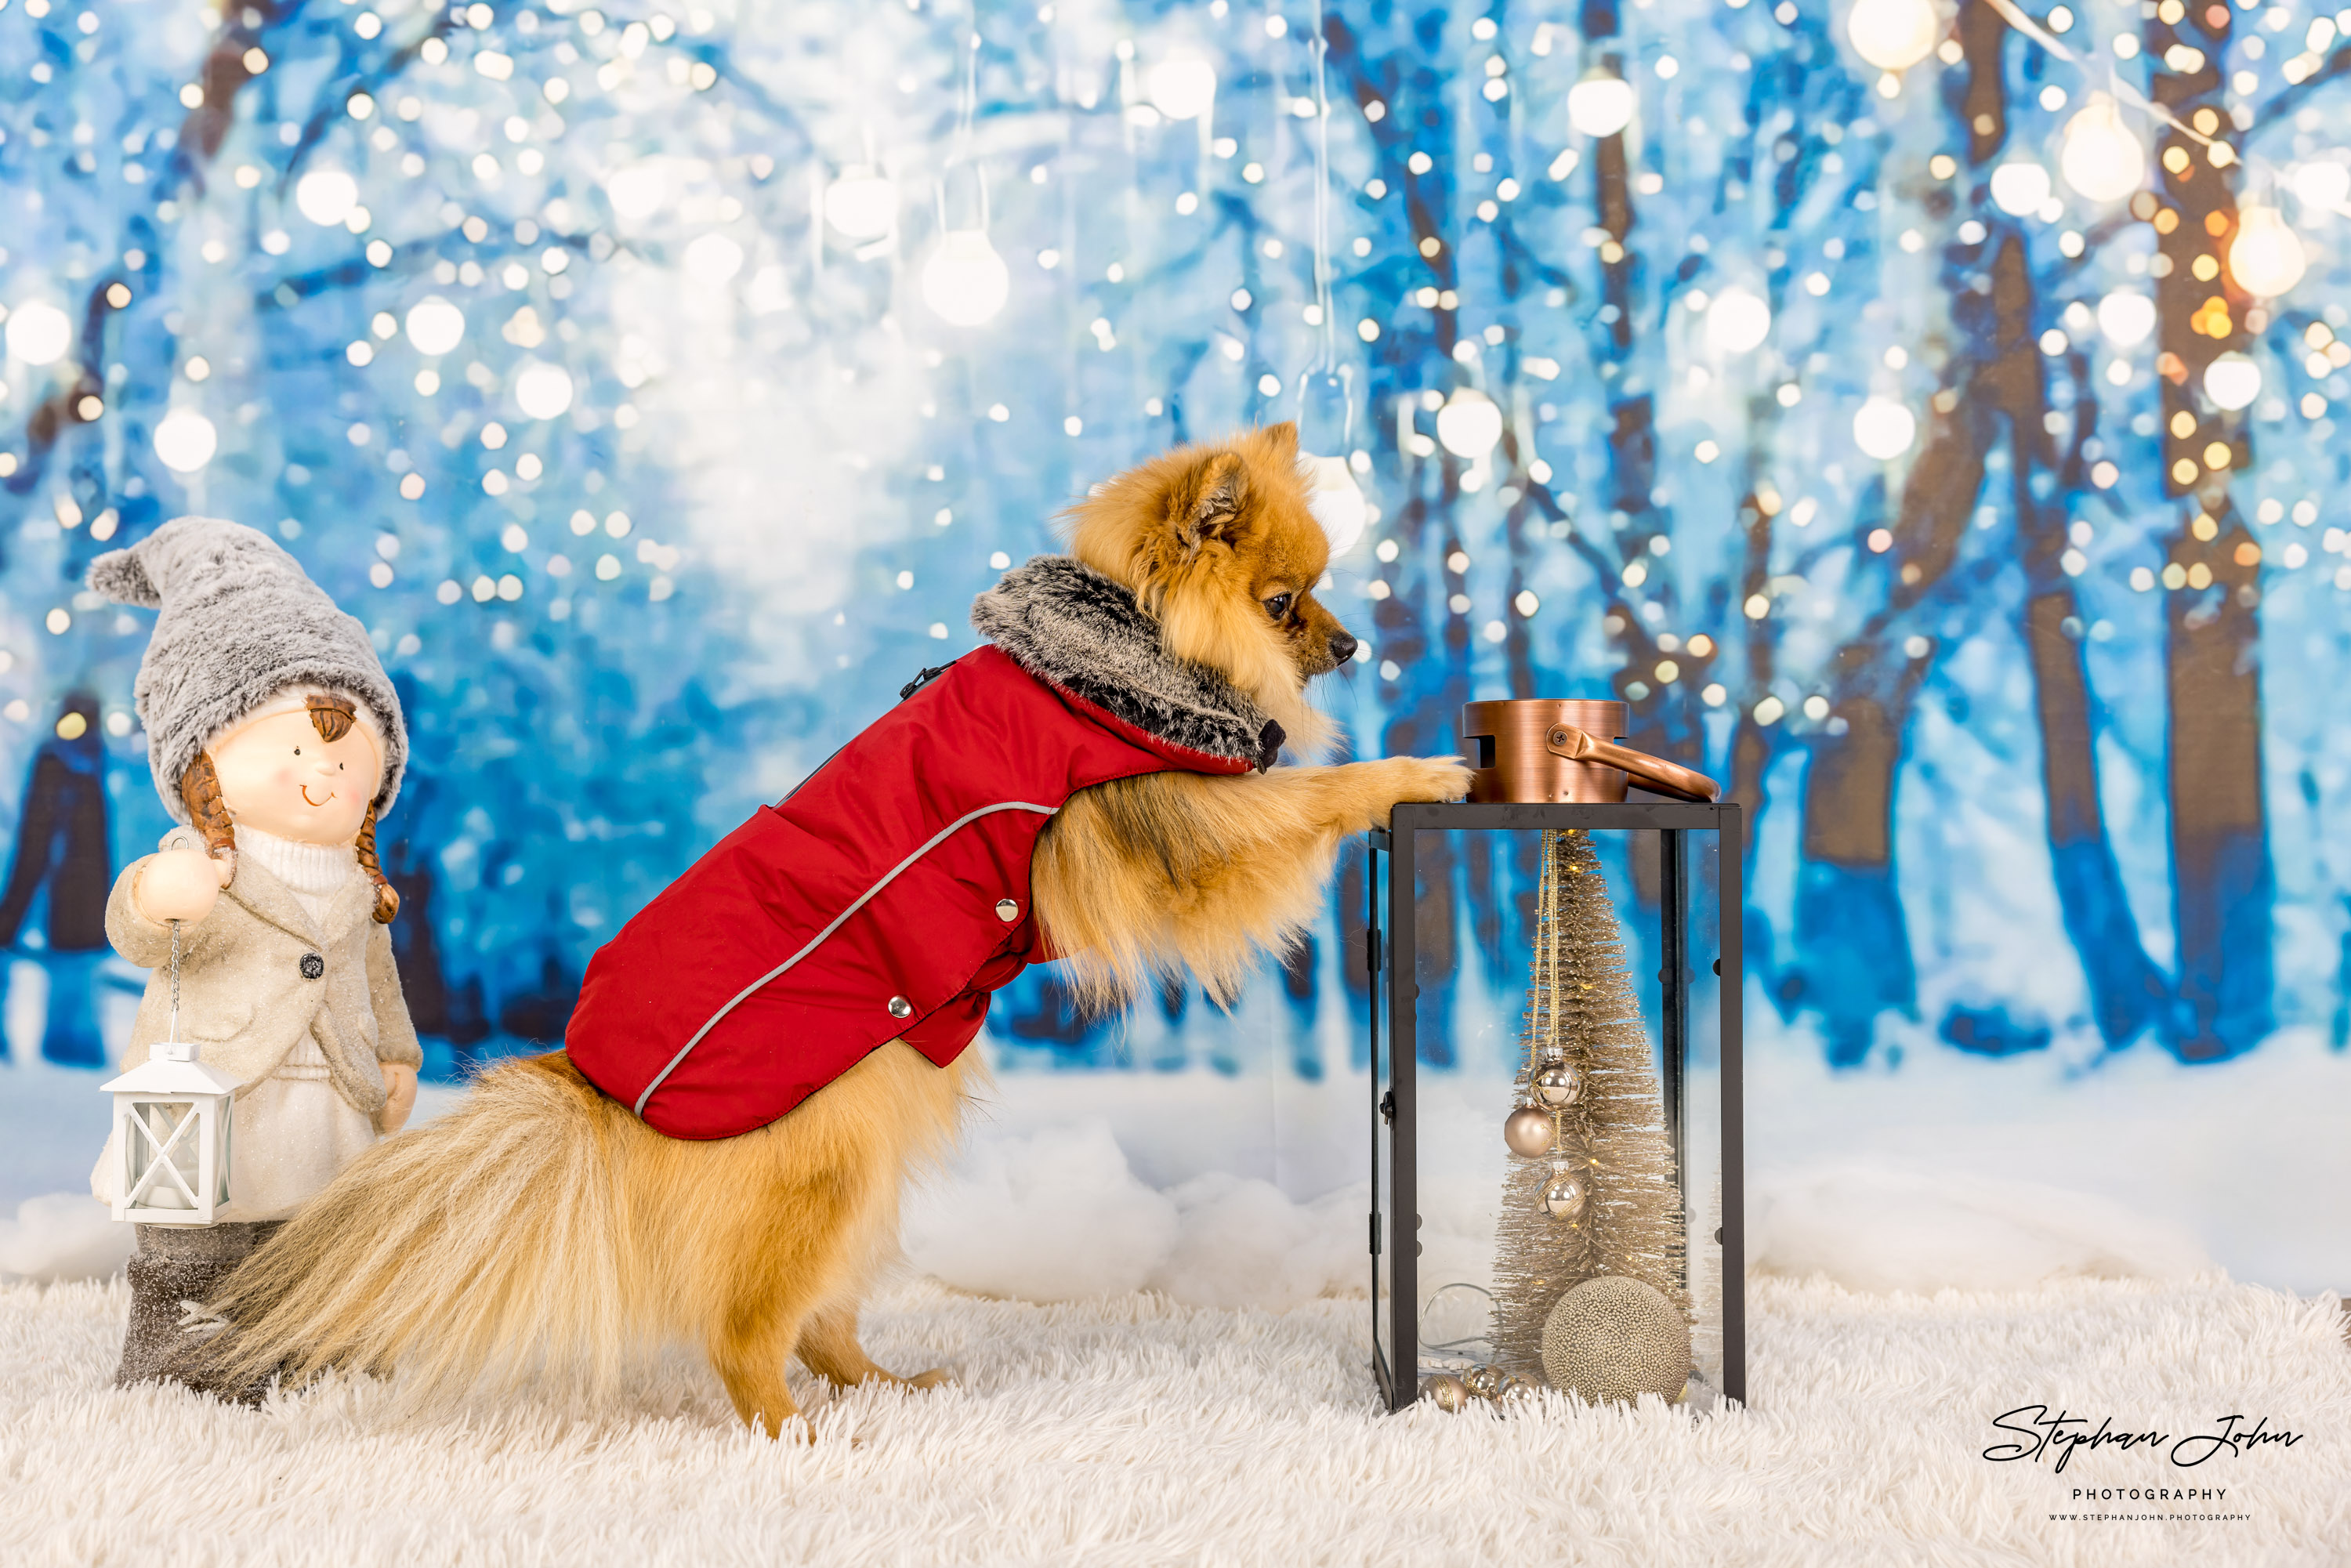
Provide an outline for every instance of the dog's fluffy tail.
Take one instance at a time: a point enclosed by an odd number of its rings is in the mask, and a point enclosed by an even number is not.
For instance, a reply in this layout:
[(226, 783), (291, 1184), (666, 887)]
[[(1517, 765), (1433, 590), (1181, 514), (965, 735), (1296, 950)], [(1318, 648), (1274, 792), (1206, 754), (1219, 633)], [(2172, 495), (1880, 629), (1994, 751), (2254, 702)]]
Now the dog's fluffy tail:
[(235, 1324), (203, 1353), (217, 1377), (243, 1383), (281, 1369), (296, 1381), (332, 1365), (381, 1371), (398, 1364), (404, 1396), (437, 1405), (484, 1381), (507, 1384), (538, 1373), (592, 1396), (611, 1390), (631, 1346), (626, 1221), (615, 1159), (626, 1111), (603, 1099), (559, 1052), (500, 1066), (481, 1077), (462, 1108), (362, 1154), (233, 1275), (214, 1304)]

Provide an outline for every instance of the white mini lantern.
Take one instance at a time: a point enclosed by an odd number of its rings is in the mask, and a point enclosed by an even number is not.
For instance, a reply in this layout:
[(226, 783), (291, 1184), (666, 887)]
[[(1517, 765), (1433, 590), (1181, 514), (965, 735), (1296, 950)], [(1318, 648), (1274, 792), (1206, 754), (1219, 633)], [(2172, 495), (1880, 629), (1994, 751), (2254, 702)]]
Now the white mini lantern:
[[(241, 1082), (204, 1064), (198, 1045), (168, 1038), (150, 1046), (150, 1060), (101, 1086), (114, 1101), (114, 1134), (110, 1145), (115, 1157), (113, 1218), (147, 1224), (209, 1226), (231, 1199), (231, 1097)], [(174, 921), (172, 964), (172, 1004), (167, 1035), (177, 1035), (179, 926)]]
[(150, 1061), (103, 1085), (114, 1098), (115, 1156), (119, 1161), (114, 1218), (150, 1224), (207, 1226), (229, 1201), (231, 1175), (231, 1097), (239, 1082), (202, 1063), (196, 1044), (166, 1040), (152, 1045)]

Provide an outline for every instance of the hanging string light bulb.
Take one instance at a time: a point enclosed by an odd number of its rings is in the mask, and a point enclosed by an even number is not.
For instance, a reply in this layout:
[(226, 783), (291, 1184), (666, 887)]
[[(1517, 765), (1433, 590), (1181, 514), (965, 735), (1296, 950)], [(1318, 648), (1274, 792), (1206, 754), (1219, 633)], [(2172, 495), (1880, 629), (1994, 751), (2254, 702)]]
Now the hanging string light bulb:
[(2157, 310), (2153, 298), (2143, 293), (2117, 290), (2102, 298), (2095, 310), (2100, 331), (2118, 348), (2133, 348), (2145, 341), (2152, 333), (2157, 324)]
[(1570, 89), (1567, 99), (1568, 116), (1573, 128), (1584, 135), (1597, 139), (1619, 134), (1630, 123), (1636, 105), (1632, 85), (1611, 72), (1594, 70)]
[(158, 457), (175, 473), (191, 474), (204, 467), (215, 454), (218, 445), (216, 427), (204, 414), (189, 408), (175, 408), (157, 423), (152, 440)]
[(714, 231), (700, 235), (684, 247), (681, 258), (684, 271), (695, 282), (711, 289), (731, 281), (743, 266), (746, 256), (742, 246), (724, 234)]
[(938, 316), (955, 325), (973, 328), (987, 322), (1003, 308), (1008, 295), (1009, 271), (982, 228), (950, 230), (942, 235), (922, 271), (921, 287), (924, 300)]
[(1217, 84), (1217, 73), (1209, 61), (1196, 55), (1176, 55), (1151, 65), (1144, 73), (1144, 90), (1153, 106), (1170, 120), (1191, 120), (1207, 114), (1213, 108)]
[[(967, 33), (964, 67), (958, 85), (956, 122), (951, 152), (935, 191), (940, 235), (922, 270), (919, 286), (925, 303), (942, 319), (956, 326), (976, 327), (995, 317), (1008, 298), (1009, 272), (988, 238), (989, 206), (987, 183), (981, 171), (969, 162), (977, 102), (977, 53), (982, 40), (976, 29)], [(968, 168), (977, 187), (978, 220), (975, 226), (951, 227), (947, 214), (947, 177), (959, 163)]]
[(2351, 166), (2326, 158), (2296, 165), (2291, 175), (2291, 187), (2298, 200), (2304, 204), (2306, 218), (2310, 208), (2338, 214), (2351, 213)]
[[(1313, 239), (1315, 302), (1307, 318), (1319, 330), (1314, 364), (1299, 378), (1297, 428), (1322, 451), (1343, 453), (1351, 447), (1354, 411), (1353, 366), (1339, 363), (1334, 322), (1336, 312), (1330, 260), (1330, 181), (1328, 97), (1322, 11), (1318, 0), (1312, 48), (1315, 113)], [(1370, 507), (1346, 456), (1300, 454), (1299, 471), (1306, 485), (1308, 507), (1324, 530), (1332, 558), (1345, 554), (1361, 539), (1370, 517)], [(1208, 91), (1213, 92), (1213, 72), (1208, 72)]]
[[(920, 287), (925, 301), (936, 315), (955, 325), (975, 328), (993, 318), (1005, 305), (1009, 290), (1009, 270), (988, 239), (989, 193), (984, 172), (968, 160), (977, 99), (976, 54), (980, 39), (976, 31), (968, 35), (965, 71), (958, 93), (958, 115), (953, 152), (935, 189), (940, 236), (921, 272)], [(948, 218), (948, 177), (959, 162), (968, 168), (977, 192), (977, 225), (965, 227), (951, 226)]]
[(359, 204), (360, 186), (351, 175), (340, 170), (320, 169), (305, 173), (296, 184), (295, 204), (305, 218), (321, 227), (341, 225)]
[(2048, 172), (2043, 164), (2028, 160), (2016, 160), (2002, 163), (1994, 169), (1988, 182), (1992, 201), (2004, 212), (2018, 217), (2034, 214), (2052, 195), (2052, 182)]
[(2240, 210), (2238, 231), (2230, 243), (2226, 258), (2231, 277), (2249, 293), (2266, 299), (2289, 292), (2304, 277), (2307, 264), (2304, 245), (2275, 207), (2250, 204)]
[(1856, 53), (1866, 62), (1883, 71), (1899, 73), (1922, 61), (1932, 52), (1944, 26), (1932, 0), (1855, 0), (1847, 16), (1847, 35)]
[(455, 350), (463, 340), (467, 326), (463, 311), (440, 295), (429, 295), (408, 310), (404, 322), (405, 331), (417, 352), (427, 357), (444, 356)]
[(1746, 353), (1762, 343), (1771, 329), (1771, 313), (1766, 301), (1751, 291), (1735, 285), (1719, 292), (1707, 307), (1704, 335), (1709, 347), (1721, 353)]
[(539, 420), (551, 420), (567, 412), (573, 403), (575, 390), (572, 379), (564, 367), (529, 359), (517, 372), (513, 384), (517, 404), (527, 416)]
[(1331, 557), (1343, 556), (1361, 539), (1368, 519), (1368, 504), (1344, 457), (1301, 455), (1297, 462), (1301, 475), (1306, 485), (1308, 508), (1327, 536)]
[(2123, 122), (2115, 99), (2103, 92), (2092, 94), (2085, 107), (2074, 115), (2065, 125), (2059, 160), (2061, 172), (2067, 184), (2086, 199), (2096, 202), (2118, 201), (2137, 192), (2144, 184), (2148, 168), (2146, 151), (2134, 132)]
[(843, 235), (855, 240), (871, 240), (888, 235), (895, 225), (897, 195), (894, 182), (872, 165), (852, 165), (826, 188), (822, 201), (827, 221)]
[(1502, 413), (1490, 397), (1474, 388), (1465, 386), (1458, 388), (1436, 415), (1437, 439), (1447, 451), (1472, 462), (1486, 457), (1499, 443), (1504, 425)]
[(1853, 425), (1855, 442), (1866, 455), (1880, 461), (1889, 461), (1907, 451), (1916, 440), (1917, 418), (1904, 404), (1884, 396), (1873, 396), (1866, 400), (1855, 415)]
[(2263, 378), (2259, 364), (2245, 353), (2232, 350), (2218, 356), (2206, 369), (2202, 382), (2207, 395), (2215, 406), (2225, 412), (2236, 412), (2250, 406), (2261, 392)]
[(8, 354), (26, 365), (40, 366), (52, 363), (64, 355), (73, 340), (72, 323), (64, 311), (47, 301), (37, 300), (21, 305), (6, 318), (5, 339)]

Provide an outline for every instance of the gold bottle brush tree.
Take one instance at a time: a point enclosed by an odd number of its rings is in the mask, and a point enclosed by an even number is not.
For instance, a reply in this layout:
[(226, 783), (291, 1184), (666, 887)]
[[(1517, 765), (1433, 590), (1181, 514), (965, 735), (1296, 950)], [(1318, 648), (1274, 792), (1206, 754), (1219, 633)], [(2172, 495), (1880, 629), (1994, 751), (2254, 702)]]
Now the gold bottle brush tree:
[(1622, 935), (1590, 834), (1576, 829), (1543, 831), (1537, 925), (1515, 1106), (1503, 1125), (1511, 1155), (1496, 1236), (1493, 1340), (1498, 1365), (1522, 1377), (1545, 1378), (1545, 1324), (1561, 1297), (1585, 1281), (1610, 1275), (1651, 1286), (1678, 1312), (1686, 1337), (1688, 1314), (1682, 1202), (1646, 1028), (1627, 971)]

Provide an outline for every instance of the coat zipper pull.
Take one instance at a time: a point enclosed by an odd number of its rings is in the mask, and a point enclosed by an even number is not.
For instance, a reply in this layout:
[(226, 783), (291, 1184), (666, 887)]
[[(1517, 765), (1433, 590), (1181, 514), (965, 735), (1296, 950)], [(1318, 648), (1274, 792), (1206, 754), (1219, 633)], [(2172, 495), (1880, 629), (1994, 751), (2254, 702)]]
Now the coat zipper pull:
[(914, 680), (900, 689), (901, 700), (908, 699), (923, 686), (945, 673), (949, 666), (924, 668)]

